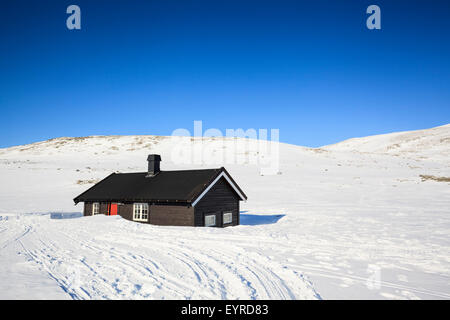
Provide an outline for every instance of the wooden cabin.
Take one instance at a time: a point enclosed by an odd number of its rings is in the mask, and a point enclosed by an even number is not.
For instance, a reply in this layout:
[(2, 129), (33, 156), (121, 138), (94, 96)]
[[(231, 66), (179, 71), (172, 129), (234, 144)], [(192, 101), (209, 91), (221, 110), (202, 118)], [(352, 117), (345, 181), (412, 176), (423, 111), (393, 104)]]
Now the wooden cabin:
[(98, 214), (113, 215), (119, 215), (128, 220), (159, 225), (184, 226), (206, 226), (223, 227), (236, 225), (240, 223), (239, 202), (248, 198), (236, 183), (224, 167), (216, 169), (161, 171), (160, 167), (161, 155), (148, 155), (148, 171), (135, 173), (113, 173), (73, 199), (75, 203), (84, 202), (84, 215), (89, 216)]

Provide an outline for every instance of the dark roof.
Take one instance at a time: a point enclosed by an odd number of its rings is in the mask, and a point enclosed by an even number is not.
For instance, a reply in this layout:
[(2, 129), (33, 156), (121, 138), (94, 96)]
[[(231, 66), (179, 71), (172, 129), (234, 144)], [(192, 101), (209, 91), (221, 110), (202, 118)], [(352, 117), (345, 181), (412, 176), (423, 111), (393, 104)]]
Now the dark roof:
[(245, 196), (241, 189), (237, 185), (223, 167), (219, 169), (188, 170), (166, 171), (161, 171), (153, 177), (146, 177), (148, 172), (130, 173), (113, 173), (74, 199), (75, 203), (87, 201), (138, 201), (191, 202), (200, 195), (219, 174), (224, 171), (235, 185), (238, 190)]

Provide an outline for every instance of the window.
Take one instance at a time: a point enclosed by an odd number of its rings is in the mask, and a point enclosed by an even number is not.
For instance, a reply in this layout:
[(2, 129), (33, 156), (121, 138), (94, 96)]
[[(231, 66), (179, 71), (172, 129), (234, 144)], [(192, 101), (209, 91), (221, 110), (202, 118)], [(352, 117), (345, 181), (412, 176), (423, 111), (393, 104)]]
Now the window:
[(205, 225), (206, 227), (211, 226), (215, 226), (216, 224), (216, 216), (214, 215), (206, 215), (205, 218)]
[(223, 213), (223, 224), (228, 224), (232, 223), (232, 213), (230, 212), (225, 212), (227, 213)]
[(93, 203), (92, 211), (92, 215), (94, 215), (99, 214), (100, 204), (98, 203)]
[(146, 203), (135, 203), (133, 207), (133, 220), (138, 221), (148, 221), (148, 211), (149, 213), (148, 204)]

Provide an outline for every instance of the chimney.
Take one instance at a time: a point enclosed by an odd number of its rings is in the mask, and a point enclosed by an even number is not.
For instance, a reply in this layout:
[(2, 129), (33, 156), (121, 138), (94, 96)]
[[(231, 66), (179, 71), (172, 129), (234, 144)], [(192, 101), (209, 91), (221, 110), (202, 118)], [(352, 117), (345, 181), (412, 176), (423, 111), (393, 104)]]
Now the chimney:
[(159, 173), (160, 171), (160, 163), (161, 159), (160, 155), (156, 154), (150, 154), (147, 159), (148, 163), (148, 173), (146, 177), (152, 177)]

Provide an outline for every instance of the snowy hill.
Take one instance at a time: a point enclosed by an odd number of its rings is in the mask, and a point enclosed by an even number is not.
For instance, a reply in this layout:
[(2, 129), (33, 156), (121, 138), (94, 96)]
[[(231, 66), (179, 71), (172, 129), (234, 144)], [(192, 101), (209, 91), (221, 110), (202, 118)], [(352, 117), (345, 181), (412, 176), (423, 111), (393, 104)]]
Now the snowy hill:
[(342, 151), (352, 151), (390, 154), (397, 156), (406, 156), (426, 158), (428, 157), (435, 158), (444, 158), (448, 159), (450, 156), (450, 124), (446, 125), (424, 130), (401, 132), (359, 138), (355, 138), (343, 141), (336, 144), (322, 147), (327, 150)]
[[(151, 136), (99, 136), (76, 138), (58, 138), (23, 146), (0, 149), (0, 249), (0, 298), (120, 299), (201, 298), (262, 299), (402, 298), (411, 299), (450, 298), (450, 189), (447, 180), (424, 179), (420, 176), (450, 177), (450, 124), (432, 129), (353, 139), (318, 149), (279, 144), (279, 175), (261, 175), (261, 164), (252, 162), (250, 156), (257, 155), (259, 159), (268, 158), (268, 153), (256, 151), (246, 139), (203, 138), (203, 161), (180, 162), (173, 152), (181, 145), (189, 149), (194, 139)], [(112, 172), (146, 171), (146, 156), (150, 153), (162, 154), (161, 170), (218, 167), (224, 165), (250, 198), (241, 206), (242, 225), (226, 229), (207, 228), (163, 227), (133, 223), (118, 217), (97, 216), (66, 219), (52, 219), (51, 212), (82, 212), (82, 207), (72, 205), (74, 197)], [(238, 161), (223, 164), (223, 152), (231, 152)]]

